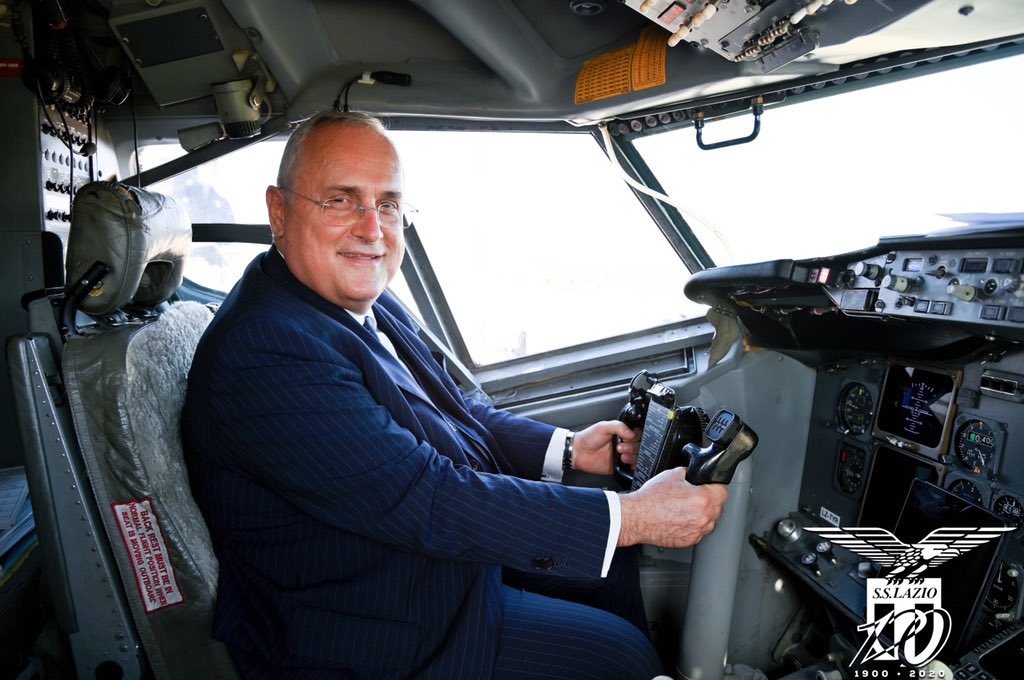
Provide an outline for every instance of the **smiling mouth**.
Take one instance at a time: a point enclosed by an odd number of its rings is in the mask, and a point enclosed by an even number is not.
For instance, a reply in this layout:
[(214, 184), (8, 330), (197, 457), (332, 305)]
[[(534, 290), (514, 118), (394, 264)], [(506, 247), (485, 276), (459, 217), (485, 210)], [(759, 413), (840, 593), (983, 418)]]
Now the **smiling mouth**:
[(384, 255), (376, 254), (348, 253), (340, 253), (341, 256), (348, 259), (369, 260), (376, 260), (381, 259)]

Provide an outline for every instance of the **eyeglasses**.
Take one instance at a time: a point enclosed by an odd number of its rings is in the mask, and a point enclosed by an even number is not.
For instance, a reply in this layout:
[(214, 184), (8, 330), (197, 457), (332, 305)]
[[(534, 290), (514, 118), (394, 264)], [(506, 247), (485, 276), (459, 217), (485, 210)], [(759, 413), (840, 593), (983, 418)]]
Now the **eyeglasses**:
[(375, 212), (379, 226), (392, 229), (406, 226), (403, 222), (403, 215), (418, 212), (413, 208), (407, 205), (404, 209), (397, 201), (387, 200), (375, 207), (359, 205), (350, 198), (343, 196), (329, 199), (325, 201), (319, 201), (284, 187), (279, 187), (279, 189), (311, 202), (321, 207), (323, 221), (328, 225), (341, 227), (353, 225), (362, 219), (367, 211)]

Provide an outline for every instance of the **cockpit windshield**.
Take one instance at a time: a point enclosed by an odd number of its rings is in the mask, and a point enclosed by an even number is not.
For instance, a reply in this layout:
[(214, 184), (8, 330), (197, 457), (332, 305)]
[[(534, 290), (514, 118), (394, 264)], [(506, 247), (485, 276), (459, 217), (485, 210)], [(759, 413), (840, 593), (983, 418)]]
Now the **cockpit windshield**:
[[(706, 151), (697, 148), (693, 127), (651, 133), (633, 142), (669, 195), (684, 207), (685, 218), (718, 266), (846, 252), (874, 245), (880, 237), (924, 233), (971, 223), (999, 221), (1001, 214), (1021, 211), (1019, 176), (1009, 167), (1024, 155), (1024, 135), (1020, 134), (1019, 117), (1024, 104), (1024, 91), (1018, 85), (1024, 66), (1022, 55), (785, 106), (766, 108), (758, 138), (750, 143)], [(703, 137), (710, 142), (748, 135), (751, 125), (749, 115), (706, 124)]]

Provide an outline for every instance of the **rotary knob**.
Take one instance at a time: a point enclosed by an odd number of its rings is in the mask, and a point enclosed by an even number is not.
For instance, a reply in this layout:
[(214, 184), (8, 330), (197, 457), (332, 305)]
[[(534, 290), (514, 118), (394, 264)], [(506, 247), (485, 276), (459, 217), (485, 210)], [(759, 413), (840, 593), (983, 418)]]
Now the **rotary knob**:
[(853, 267), (853, 271), (856, 276), (862, 277), (873, 280), (877, 280), (882, 270), (879, 265), (861, 261), (863, 262), (857, 262)]
[(956, 283), (950, 283), (946, 289), (946, 293), (966, 302), (970, 302), (974, 300), (978, 297), (978, 290), (976, 286), (972, 285), (967, 285)]
[(904, 293), (912, 291), (920, 284), (920, 277), (908, 277), (900, 275), (889, 274), (884, 277), (881, 283), (883, 287), (899, 293)]
[(780, 521), (776, 527), (776, 531), (780, 538), (787, 543), (792, 543), (796, 541), (801, 537), (802, 533), (794, 520), (786, 518)]

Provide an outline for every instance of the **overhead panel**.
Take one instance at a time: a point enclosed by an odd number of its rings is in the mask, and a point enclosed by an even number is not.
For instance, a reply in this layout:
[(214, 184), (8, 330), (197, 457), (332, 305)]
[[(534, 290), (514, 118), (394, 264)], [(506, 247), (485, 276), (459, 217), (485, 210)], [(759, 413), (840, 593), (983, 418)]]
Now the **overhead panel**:
[(252, 47), (219, 2), (215, 0), (187, 0), (182, 2), (166, 2), (156, 7), (136, 2), (115, 2), (111, 12), (110, 25), (157, 104), (164, 106), (211, 95), (210, 84), (238, 78), (238, 71), (230, 55), (234, 50)]

